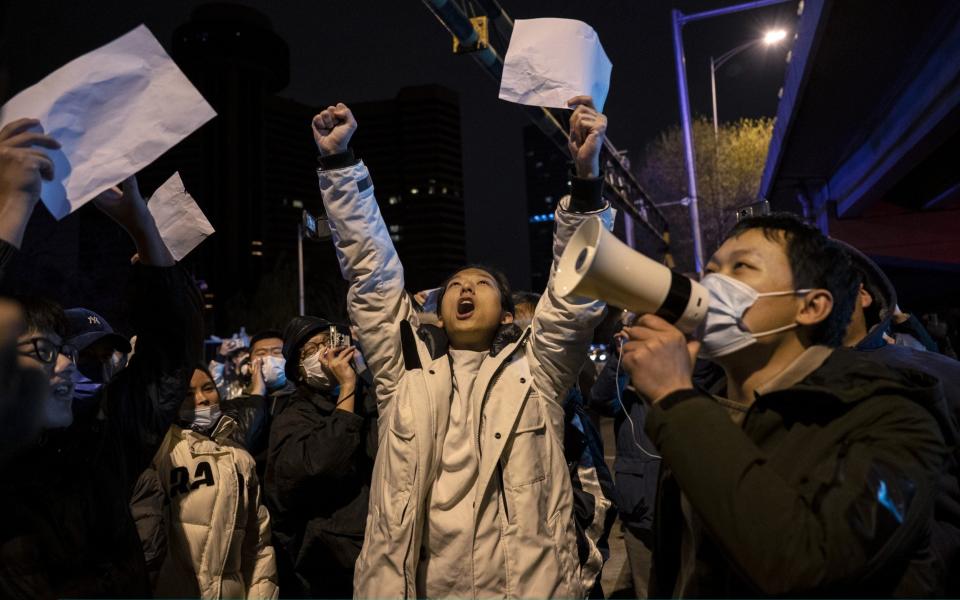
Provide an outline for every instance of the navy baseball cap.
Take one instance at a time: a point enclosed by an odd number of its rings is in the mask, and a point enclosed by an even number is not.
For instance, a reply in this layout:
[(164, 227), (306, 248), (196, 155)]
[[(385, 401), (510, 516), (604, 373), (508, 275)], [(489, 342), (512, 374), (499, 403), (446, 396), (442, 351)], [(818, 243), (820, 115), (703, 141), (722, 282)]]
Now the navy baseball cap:
[(126, 353), (132, 351), (128, 340), (115, 332), (106, 320), (98, 314), (85, 308), (72, 308), (65, 311), (69, 326), (67, 342), (80, 351), (101, 340), (108, 340), (115, 350)]

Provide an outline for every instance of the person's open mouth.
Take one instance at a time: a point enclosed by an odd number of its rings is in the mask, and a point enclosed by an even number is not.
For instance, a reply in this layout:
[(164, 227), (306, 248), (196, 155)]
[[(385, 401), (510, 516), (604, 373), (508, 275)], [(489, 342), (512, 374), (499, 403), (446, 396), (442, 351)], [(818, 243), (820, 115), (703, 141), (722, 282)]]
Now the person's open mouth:
[(462, 298), (458, 301), (457, 308), (457, 320), (465, 320), (470, 318), (474, 313), (475, 306), (474, 301), (470, 298)]

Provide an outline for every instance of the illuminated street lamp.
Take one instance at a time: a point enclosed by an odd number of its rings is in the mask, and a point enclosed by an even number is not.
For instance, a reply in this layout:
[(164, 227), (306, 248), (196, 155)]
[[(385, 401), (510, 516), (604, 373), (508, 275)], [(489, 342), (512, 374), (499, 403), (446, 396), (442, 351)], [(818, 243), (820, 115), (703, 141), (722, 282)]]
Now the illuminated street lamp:
[(684, 146), (684, 159), (687, 175), (687, 207), (689, 212), (694, 249), (695, 269), (698, 274), (703, 274), (703, 257), (702, 238), (700, 228), (695, 161), (695, 153), (693, 145), (692, 122), (686, 71), (682, 32), (683, 26), (688, 23), (789, 2), (793, 0), (753, 0), (742, 4), (719, 8), (691, 14), (685, 14), (678, 9), (671, 10), (675, 64), (680, 102), (680, 112)]
[(715, 137), (715, 141), (718, 141), (718, 117), (717, 98), (716, 71), (736, 55), (749, 48), (761, 43), (768, 47), (777, 45), (786, 38), (787, 34), (786, 30), (782, 29), (768, 30), (762, 37), (747, 42), (723, 54), (717, 59), (710, 57), (711, 88), (712, 96), (713, 125)]

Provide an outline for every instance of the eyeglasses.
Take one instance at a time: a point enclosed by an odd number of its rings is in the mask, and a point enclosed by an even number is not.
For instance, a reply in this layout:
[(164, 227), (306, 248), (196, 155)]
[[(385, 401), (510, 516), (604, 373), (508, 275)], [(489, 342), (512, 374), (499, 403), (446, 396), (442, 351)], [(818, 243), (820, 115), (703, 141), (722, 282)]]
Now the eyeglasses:
[(303, 359), (311, 356), (317, 353), (321, 348), (325, 348), (327, 346), (328, 340), (324, 339), (319, 342), (310, 342), (305, 344), (302, 348), (300, 352), (300, 358)]
[(58, 345), (48, 338), (42, 337), (35, 337), (16, 344), (18, 348), (24, 346), (32, 346), (32, 350), (17, 350), (20, 355), (33, 358), (45, 364), (54, 365), (61, 354), (65, 356), (75, 363), (77, 362), (78, 354), (78, 350), (74, 347), (68, 344), (62, 344)]

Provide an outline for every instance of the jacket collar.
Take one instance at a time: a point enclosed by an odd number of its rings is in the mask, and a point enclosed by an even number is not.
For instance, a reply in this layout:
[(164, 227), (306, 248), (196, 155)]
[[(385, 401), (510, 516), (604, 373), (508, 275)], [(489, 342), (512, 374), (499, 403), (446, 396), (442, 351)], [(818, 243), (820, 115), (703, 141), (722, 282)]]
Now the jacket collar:
[(942, 388), (935, 378), (914, 370), (888, 367), (868, 358), (858, 351), (850, 348), (836, 348), (819, 367), (798, 382), (788, 388), (769, 391), (770, 396), (805, 394), (827, 398), (846, 404), (857, 403), (879, 394), (895, 394), (926, 406), (942, 394)]
[(227, 415), (222, 415), (214, 427), (210, 437), (219, 442), (227, 438), (233, 433), (237, 426), (237, 425), (233, 418)]
[(283, 386), (274, 390), (268, 392), (267, 396), (271, 398), (286, 396), (293, 394), (296, 390), (296, 386), (292, 381), (287, 380)]
[(332, 413), (336, 408), (336, 402), (332, 395), (332, 390), (328, 393), (323, 391), (315, 390), (309, 387), (305, 382), (301, 382), (297, 387), (294, 394), (294, 398), (301, 398), (310, 402), (326, 413)]
[[(449, 340), (444, 330), (436, 325), (422, 325), (417, 330), (417, 336), (426, 344), (431, 358), (436, 359), (449, 353)], [(524, 330), (512, 323), (500, 325), (495, 335), (490, 350), (490, 357), (495, 357), (512, 345), (519, 341), (524, 334)]]
[(789, 388), (799, 383), (821, 366), (833, 352), (832, 348), (820, 345), (815, 345), (806, 349), (789, 365), (772, 379), (757, 388), (755, 393), (762, 395)]
[(178, 437), (185, 438), (191, 438), (195, 441), (213, 440), (218, 443), (225, 441), (235, 430), (237, 426), (236, 421), (226, 414), (222, 414), (221, 416), (212, 428), (206, 431), (198, 431), (186, 426), (176, 425), (180, 432)]

